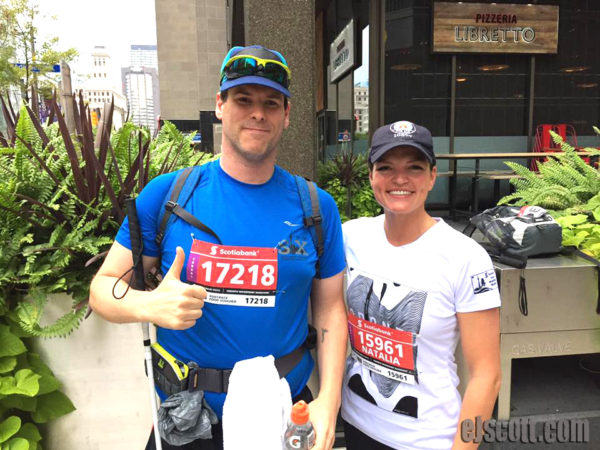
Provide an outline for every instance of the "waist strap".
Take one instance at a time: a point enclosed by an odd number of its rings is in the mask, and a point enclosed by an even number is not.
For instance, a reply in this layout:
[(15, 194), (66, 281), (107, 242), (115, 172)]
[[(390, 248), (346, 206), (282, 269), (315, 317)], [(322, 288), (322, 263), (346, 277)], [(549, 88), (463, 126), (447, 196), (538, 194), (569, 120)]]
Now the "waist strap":
[[(170, 395), (186, 390), (201, 390), (219, 393), (226, 393), (227, 391), (232, 369), (199, 368), (194, 362), (187, 364), (189, 371), (187, 377), (176, 381), (168, 378), (159, 370), (154, 371), (156, 384), (165, 394)], [(279, 358), (275, 359), (275, 365), (280, 377), (286, 376), (301, 360), (307, 347), (301, 346), (292, 352)]]

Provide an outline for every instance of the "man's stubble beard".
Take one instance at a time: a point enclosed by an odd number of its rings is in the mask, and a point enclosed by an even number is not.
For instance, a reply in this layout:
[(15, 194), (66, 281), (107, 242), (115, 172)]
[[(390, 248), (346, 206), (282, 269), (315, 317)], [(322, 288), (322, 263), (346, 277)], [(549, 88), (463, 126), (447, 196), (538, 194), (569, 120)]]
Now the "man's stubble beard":
[(237, 143), (231, 142), (231, 146), (234, 152), (239, 156), (245, 160), (251, 163), (261, 163), (268, 159), (275, 153), (276, 153), (277, 147), (276, 145), (269, 147), (263, 152), (257, 153), (251, 151), (247, 151), (242, 148)]
[(271, 158), (277, 151), (278, 145), (281, 139), (283, 133), (280, 133), (278, 137), (271, 142), (264, 151), (258, 153), (246, 150), (241, 146), (240, 142), (229, 138), (226, 135), (226, 139), (229, 141), (232, 151), (237, 155), (248, 162), (252, 164), (256, 164), (261, 163)]

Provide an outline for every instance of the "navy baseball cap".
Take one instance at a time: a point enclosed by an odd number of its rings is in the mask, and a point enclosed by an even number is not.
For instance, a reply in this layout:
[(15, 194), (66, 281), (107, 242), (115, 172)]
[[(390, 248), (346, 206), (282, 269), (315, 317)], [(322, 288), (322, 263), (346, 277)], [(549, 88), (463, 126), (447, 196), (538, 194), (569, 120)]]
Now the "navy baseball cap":
[(369, 161), (373, 164), (388, 151), (399, 146), (409, 146), (418, 149), (426, 158), (432, 166), (435, 166), (436, 160), (433, 148), (433, 142), (431, 133), (427, 128), (420, 126), (408, 121), (398, 121), (378, 128), (373, 135), (371, 147), (369, 153)]
[(260, 85), (272, 88), (280, 92), (289, 98), (291, 95), (288, 89), (291, 77), (291, 72), (285, 59), (282, 54), (274, 50), (258, 45), (244, 47), (236, 46), (231, 49), (224, 58), (221, 68), (221, 76), (220, 91), (222, 92), (234, 87), (249, 84)]

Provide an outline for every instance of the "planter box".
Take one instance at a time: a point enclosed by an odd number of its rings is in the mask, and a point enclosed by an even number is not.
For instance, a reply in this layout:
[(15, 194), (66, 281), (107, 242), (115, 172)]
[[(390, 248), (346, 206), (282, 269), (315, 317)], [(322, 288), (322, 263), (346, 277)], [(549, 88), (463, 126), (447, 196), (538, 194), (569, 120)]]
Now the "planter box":
[[(140, 324), (111, 324), (93, 313), (76, 331), (66, 338), (38, 340), (35, 345), (36, 349), (63, 385), (63, 389), (78, 410), (49, 423), (45, 428), (43, 446), (47, 450), (103, 450), (109, 448), (113, 450), (127, 450), (144, 448), (151, 430), (152, 422), (147, 379), (144, 372), (142, 332)], [(60, 295), (49, 300), (44, 313), (48, 320), (54, 320), (70, 308), (71, 300), (67, 295)]]

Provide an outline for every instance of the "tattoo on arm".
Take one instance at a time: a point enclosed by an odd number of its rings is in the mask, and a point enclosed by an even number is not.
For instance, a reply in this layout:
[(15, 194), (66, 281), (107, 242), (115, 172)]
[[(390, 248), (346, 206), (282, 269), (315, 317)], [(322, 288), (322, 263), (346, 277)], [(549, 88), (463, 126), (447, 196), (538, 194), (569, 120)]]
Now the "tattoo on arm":
[(323, 328), (321, 329), (322, 335), (321, 343), (323, 343), (325, 339), (325, 334), (326, 332), (327, 334), (328, 330)]

